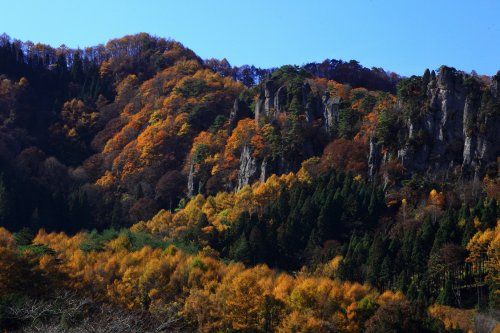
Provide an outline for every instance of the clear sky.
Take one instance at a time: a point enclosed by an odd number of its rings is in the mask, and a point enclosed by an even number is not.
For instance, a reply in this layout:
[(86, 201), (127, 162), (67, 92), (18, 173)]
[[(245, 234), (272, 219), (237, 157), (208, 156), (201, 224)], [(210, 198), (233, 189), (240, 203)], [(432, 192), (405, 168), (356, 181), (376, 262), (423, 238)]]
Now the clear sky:
[(404, 75), (421, 74), (427, 67), (433, 69), (445, 64), (467, 71), (475, 70), (479, 73), (491, 75), (500, 69), (500, 0), (246, 0), (55, 0), (0, 0), (0, 31), (18, 39), (45, 43), (57, 46), (64, 44), (71, 47), (83, 47), (106, 42), (108, 39), (139, 32), (145, 32), (162, 37), (169, 37), (181, 42), (204, 58), (226, 58), (232, 65), (253, 64), (260, 67), (272, 67), (287, 64), (299, 64), (331, 58), (347, 60), (355, 59), (367, 67), (381, 67)]

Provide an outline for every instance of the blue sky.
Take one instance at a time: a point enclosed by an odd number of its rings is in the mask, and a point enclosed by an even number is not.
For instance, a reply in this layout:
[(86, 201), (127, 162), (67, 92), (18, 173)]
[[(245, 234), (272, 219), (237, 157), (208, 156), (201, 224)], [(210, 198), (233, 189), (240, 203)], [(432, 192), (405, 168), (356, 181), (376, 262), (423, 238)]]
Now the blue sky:
[(147, 32), (154, 35), (176, 39), (203, 57), (227, 58), (232, 65), (252, 64), (262, 67), (272, 67), (287, 64), (299, 64), (331, 58), (347, 60), (356, 59), (366, 66), (378, 66), (404, 75), (421, 74), (427, 67), (433, 69), (445, 64), (467, 71), (475, 70), (479, 73), (491, 75), (500, 69), (500, 0), (347, 0), (341, 1), (329, 0), (217, 0), (133, 0), (64, 0), (43, 1), (37, 0), (0, 0), (0, 33), (4, 32), (15, 38), (59, 46), (82, 47), (103, 43), (112, 38), (139, 32)]

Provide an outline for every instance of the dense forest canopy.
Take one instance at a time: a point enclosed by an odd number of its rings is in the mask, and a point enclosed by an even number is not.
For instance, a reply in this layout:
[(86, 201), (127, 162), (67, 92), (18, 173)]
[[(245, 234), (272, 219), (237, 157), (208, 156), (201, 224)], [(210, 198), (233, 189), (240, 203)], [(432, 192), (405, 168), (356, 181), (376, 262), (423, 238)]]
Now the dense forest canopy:
[(91, 331), (314, 332), (443, 332), (457, 330), (487, 331), (497, 325), (499, 306), (500, 235), (498, 170), (500, 114), (499, 73), (491, 77), (463, 72), (446, 66), (407, 78), (377, 68), (367, 69), (355, 61), (329, 60), (297, 66), (263, 69), (252, 66), (232, 67), (227, 60), (202, 59), (178, 42), (141, 33), (83, 49), (55, 48), (0, 36), (0, 327), (10, 330)]

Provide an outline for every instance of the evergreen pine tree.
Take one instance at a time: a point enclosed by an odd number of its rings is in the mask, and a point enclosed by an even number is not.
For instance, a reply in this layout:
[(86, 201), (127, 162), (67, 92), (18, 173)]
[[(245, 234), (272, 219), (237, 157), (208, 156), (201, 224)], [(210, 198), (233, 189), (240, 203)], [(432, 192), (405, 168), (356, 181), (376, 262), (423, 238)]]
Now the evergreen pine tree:
[(251, 262), (252, 258), (252, 254), (246, 238), (245, 235), (241, 235), (239, 239), (232, 245), (229, 252), (229, 256), (233, 259), (248, 264)]
[(20, 231), (14, 234), (14, 238), (18, 246), (23, 246), (30, 245), (35, 235), (34, 235), (33, 231), (28, 228), (22, 228)]
[(481, 210), (481, 215), (480, 219), (482, 224), (487, 228), (494, 228), (496, 224), (497, 218), (497, 208), (496, 204), (497, 200), (493, 199), (488, 199), (490, 200), (485, 200), (485, 203)]
[(250, 231), (248, 243), (252, 254), (253, 263), (261, 262), (265, 257), (267, 251), (265, 245), (263, 236), (261, 231), (258, 225), (254, 225)]
[(406, 296), (411, 300), (416, 300), (418, 296), (418, 284), (417, 279), (413, 278), (410, 283), (410, 284), (406, 293)]
[(367, 275), (367, 279), (371, 284), (376, 285), (380, 287), (380, 282), (379, 278), (380, 274), (380, 266), (384, 257), (385, 250), (383, 241), (380, 235), (381, 234), (377, 234), (370, 248), (367, 262), (368, 266)]
[(441, 288), (440, 292), (436, 300), (437, 303), (442, 305), (446, 305), (453, 306), (454, 304), (454, 298), (451, 279), (447, 278), (445, 284), (443, 288)]
[(79, 83), (83, 81), (83, 65), (80, 53), (80, 51), (79, 50), (74, 53), (73, 58), (72, 65), (70, 71), (70, 73), (72, 81), (77, 82)]
[(397, 289), (405, 293), (407, 290), (409, 282), (408, 281), (408, 275), (406, 271), (403, 271), (399, 274), (397, 284)]
[(439, 227), (437, 231), (435, 236), (433, 245), (432, 250), (433, 253), (441, 248), (445, 243), (454, 241), (455, 231), (456, 226), (454, 222), (454, 218), (451, 212), (447, 212), (446, 216), (440, 222)]
[(4, 226), (9, 224), (9, 220), (11, 213), (11, 204), (10, 195), (7, 188), (6, 188), (3, 177), (3, 174), (0, 174), (0, 225), (4, 225)]
[(390, 287), (393, 274), (391, 267), (392, 266), (391, 261), (393, 261), (391, 259), (387, 254), (384, 258), (380, 267), (379, 275), (380, 285), (384, 288)]

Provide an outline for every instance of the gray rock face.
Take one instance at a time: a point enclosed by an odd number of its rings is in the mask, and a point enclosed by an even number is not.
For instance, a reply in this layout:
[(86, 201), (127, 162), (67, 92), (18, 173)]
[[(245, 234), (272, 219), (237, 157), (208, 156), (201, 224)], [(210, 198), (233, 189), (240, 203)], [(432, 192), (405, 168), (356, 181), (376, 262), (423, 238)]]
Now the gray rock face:
[(231, 129), (235, 127), (238, 120), (238, 116), (240, 112), (239, 103), (238, 99), (235, 99), (232, 110), (231, 109), (229, 120)]
[(257, 164), (255, 158), (251, 154), (250, 148), (246, 144), (243, 148), (240, 159), (240, 166), (238, 174), (238, 179), (237, 190), (239, 190), (250, 183), (250, 182), (254, 177), (256, 173), (257, 169)]
[[(273, 80), (268, 80), (264, 82), (262, 89), (256, 102), (254, 111), (256, 123), (259, 123), (259, 121), (263, 115), (269, 118), (270, 121), (275, 120), (278, 115), (287, 111), (286, 106), (290, 103), (286, 85), (282, 85), (277, 89), (276, 84)], [(301, 89), (301, 98), (300, 102), (305, 111), (306, 120), (310, 122), (317, 116), (315, 110), (316, 105), (310, 102), (311, 88), (309, 82), (304, 82)]]
[[(391, 147), (382, 147), (373, 136), (369, 141), (368, 172), (369, 178), (382, 177), (385, 183), (389, 184), (389, 174), (382, 175), (379, 171), (384, 164), (396, 161), (400, 162), (409, 176), (413, 171), (430, 173), (436, 178), (446, 178), (451, 172), (467, 176), (476, 176), (484, 171), (489, 164), (496, 161), (500, 148), (498, 133), (500, 117), (500, 73), (492, 78), (490, 89), (484, 92), (475, 88), (473, 78), (452, 68), (442, 67), (437, 75), (435, 71), (426, 71), (422, 79), (416, 81), (421, 92), (407, 100), (399, 100), (394, 111), (398, 116), (398, 126)], [(261, 85), (261, 90), (255, 105), (256, 122), (263, 114), (271, 123), (279, 113), (287, 112), (287, 105), (292, 102), (296, 111), (298, 102), (304, 113), (306, 121), (311, 123), (316, 120), (323, 120), (325, 131), (330, 134), (339, 120), (341, 101), (340, 97), (331, 97), (327, 91), (321, 98), (312, 92), (308, 82), (303, 82), (299, 95), (290, 96), (291, 91), (287, 91), (287, 86), (278, 86), (277, 81), (268, 80)], [(293, 161), (288, 161), (283, 157), (279, 160), (255, 161), (248, 151), (243, 153), (240, 168), (239, 188), (258, 179), (265, 180), (267, 172), (285, 173), (289, 170), (295, 170), (296, 166)], [(302, 149), (309, 155), (318, 154), (317, 150), (310, 148), (311, 143), (307, 141)], [(253, 169), (260, 169), (260, 176), (254, 174), (259, 172)]]
[(309, 83), (308, 82), (304, 82), (302, 86), (302, 92), (301, 90), (302, 98), (302, 105), (305, 106), (307, 105), (309, 96), (311, 92), (311, 87)]
[(380, 151), (380, 147), (375, 141), (373, 137), (370, 137), (369, 144), (368, 170), (368, 175), (370, 180), (373, 180), (380, 165), (380, 158), (381, 160)]
[(194, 164), (192, 160), (190, 161), (190, 165), (188, 177), (188, 185), (187, 183), (188, 191), (188, 197), (191, 198), (194, 194)]
[(330, 131), (334, 124), (339, 121), (339, 116), (340, 98), (336, 97), (330, 97), (326, 91), (322, 98), (323, 116), (324, 121), (324, 125), (327, 131)]
[(312, 101), (311, 96), (311, 92), (312, 92), (310, 84), (307, 82), (305, 82), (302, 87), (302, 104), (304, 108), (305, 112), (305, 117), (307, 122), (310, 123), (316, 118), (316, 112), (315, 108), (316, 106)]
[(273, 107), (274, 97), (274, 82), (271, 80), (269, 80), (265, 82), (264, 95), (265, 98), (264, 103), (264, 113), (268, 116), (270, 113), (271, 108)]
[(259, 181), (261, 182), (265, 182), (267, 178), (267, 172), (266, 174), (267, 168), (267, 159), (264, 159), (261, 164)]
[(256, 102), (254, 112), (256, 125), (257, 123), (258, 125), (262, 114), (264, 110), (264, 99), (259, 97)]
[[(499, 153), (500, 143), (498, 138), (499, 118), (499, 110), (480, 118), (480, 114), (485, 112), (481, 107), (480, 97), (472, 94), (464, 83), (465, 75), (450, 68), (442, 67), (438, 76), (431, 74), (427, 87), (426, 98), (423, 109), (407, 117), (402, 133), (405, 140), (398, 150), (397, 155), (399, 160), (408, 172), (413, 170), (434, 173), (435, 175), (447, 177), (449, 171), (460, 165), (462, 174), (476, 175), (483, 170), (488, 163), (495, 161)], [(370, 141), (369, 172), (373, 177), (377, 152), (374, 144)], [(494, 79), (491, 88), (491, 99), (498, 101), (495, 85), (499, 81)], [(402, 109), (406, 101), (399, 101), (398, 107)]]
[(432, 132), (430, 132), (432, 140), (432, 146), (430, 158), (435, 160), (439, 168), (448, 168), (451, 162), (458, 160), (463, 147), (464, 142), (463, 131), (463, 119), (465, 104), (465, 94), (462, 86), (456, 83), (461, 79), (445, 67), (444, 66), (440, 73), (437, 83), (437, 87), (430, 92), (430, 112), (435, 117), (427, 121), (434, 127)]
[(473, 165), (475, 163), (474, 158), (474, 154), (476, 150), (477, 146), (477, 139), (476, 135), (473, 135), (469, 124), (473, 121), (475, 114), (475, 110), (476, 106), (472, 105), (472, 101), (468, 98), (465, 103), (463, 117), (463, 134), (464, 138), (463, 159), (463, 169)]
[(258, 124), (262, 115), (269, 116), (271, 108), (273, 108), (275, 100), (274, 95), (275, 93), (274, 88), (274, 84), (272, 80), (267, 80), (264, 84), (264, 86), (260, 93), (258, 98), (256, 102), (254, 111), (256, 124)]
[(278, 114), (284, 112), (284, 106), (286, 105), (287, 99), (287, 91), (286, 86), (281, 86), (277, 91), (275, 95), (274, 96), (274, 109), (277, 115)]

